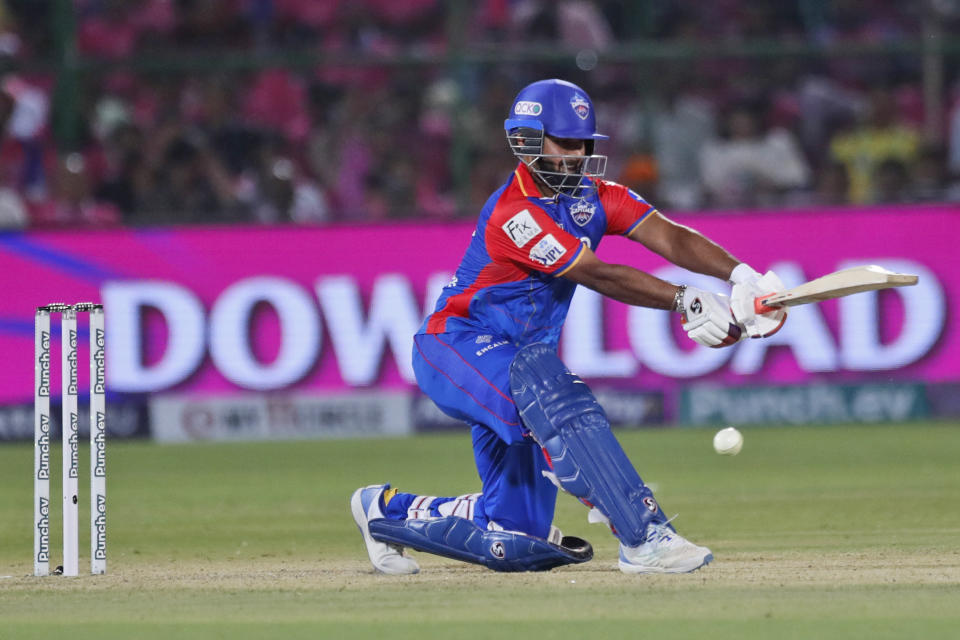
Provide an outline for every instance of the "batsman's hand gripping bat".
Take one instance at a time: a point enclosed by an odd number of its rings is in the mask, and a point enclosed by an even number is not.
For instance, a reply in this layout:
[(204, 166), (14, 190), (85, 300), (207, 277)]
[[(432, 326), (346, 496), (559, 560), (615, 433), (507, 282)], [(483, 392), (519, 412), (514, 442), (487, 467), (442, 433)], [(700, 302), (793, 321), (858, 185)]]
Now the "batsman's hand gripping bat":
[(868, 265), (850, 268), (831, 273), (782, 292), (757, 297), (754, 304), (757, 313), (767, 313), (779, 307), (788, 307), (831, 299), (865, 291), (915, 285), (919, 276), (893, 272), (876, 265)]

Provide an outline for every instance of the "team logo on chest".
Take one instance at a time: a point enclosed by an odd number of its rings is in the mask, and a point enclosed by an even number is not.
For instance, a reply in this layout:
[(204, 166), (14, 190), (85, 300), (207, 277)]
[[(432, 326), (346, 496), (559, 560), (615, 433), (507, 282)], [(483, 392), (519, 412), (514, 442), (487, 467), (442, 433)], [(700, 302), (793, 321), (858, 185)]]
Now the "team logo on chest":
[(584, 97), (577, 93), (576, 92), (571, 100), (570, 104), (577, 116), (584, 120), (588, 118), (590, 114), (590, 105)]
[(582, 227), (586, 225), (592, 218), (596, 210), (596, 205), (593, 204), (585, 200), (579, 200), (569, 208), (569, 213), (576, 224)]

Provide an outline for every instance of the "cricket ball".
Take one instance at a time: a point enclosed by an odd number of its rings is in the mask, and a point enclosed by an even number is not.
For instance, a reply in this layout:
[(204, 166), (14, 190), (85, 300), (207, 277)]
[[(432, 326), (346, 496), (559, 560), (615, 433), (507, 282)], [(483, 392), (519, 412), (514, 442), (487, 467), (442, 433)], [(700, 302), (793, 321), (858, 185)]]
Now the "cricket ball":
[(713, 445), (716, 452), (721, 455), (735, 455), (739, 453), (743, 445), (743, 437), (740, 431), (733, 427), (728, 427), (718, 431), (715, 435), (713, 441)]

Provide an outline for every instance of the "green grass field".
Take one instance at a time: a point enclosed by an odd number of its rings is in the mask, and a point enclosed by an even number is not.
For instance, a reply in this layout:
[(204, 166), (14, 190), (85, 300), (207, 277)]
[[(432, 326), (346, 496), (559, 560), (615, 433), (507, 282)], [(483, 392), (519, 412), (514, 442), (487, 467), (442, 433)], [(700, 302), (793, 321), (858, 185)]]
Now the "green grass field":
[[(715, 563), (697, 573), (679, 576), (626, 576), (616, 570), (616, 542), (602, 526), (586, 524), (586, 510), (569, 496), (559, 496), (557, 523), (565, 532), (590, 538), (597, 552), (592, 563), (539, 574), (502, 574), (418, 553), (422, 573), (399, 578), (372, 574), (346, 503), (356, 486), (387, 480), (406, 490), (453, 495), (478, 489), (467, 435), (443, 435), (394, 440), (160, 446), (149, 443), (111, 443), (108, 448), (109, 574), (102, 576), (31, 578), (32, 448), (28, 445), (0, 445), (0, 638), (429, 638), (611, 638), (957, 638), (960, 630), (960, 424), (909, 425), (746, 429), (744, 451), (737, 457), (717, 457), (710, 446), (713, 430), (619, 431), (621, 441), (669, 514), (678, 513), (677, 530), (714, 551)], [(81, 572), (89, 567), (87, 527), (81, 520)], [(83, 457), (81, 518), (87, 517), (87, 457)], [(54, 535), (55, 558), (59, 564), (59, 539)]]

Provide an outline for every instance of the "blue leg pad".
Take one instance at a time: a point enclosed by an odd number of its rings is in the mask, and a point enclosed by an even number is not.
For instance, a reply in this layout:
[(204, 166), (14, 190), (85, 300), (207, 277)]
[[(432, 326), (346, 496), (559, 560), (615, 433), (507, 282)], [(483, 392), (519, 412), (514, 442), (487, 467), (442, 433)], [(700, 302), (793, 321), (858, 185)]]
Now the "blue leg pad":
[(417, 550), (471, 563), (483, 565), (496, 571), (507, 572), (530, 571), (545, 571), (562, 565), (586, 562), (594, 556), (589, 542), (571, 536), (565, 537), (559, 546), (542, 539), (516, 532), (483, 530), (471, 520), (453, 516), (427, 520), (407, 520), (379, 519), (368, 521), (371, 537), (381, 542), (405, 546)]
[(551, 346), (539, 343), (523, 347), (516, 355), (510, 369), (511, 391), (524, 425), (533, 435), (547, 453), (561, 487), (588, 504), (594, 506), (609, 519), (612, 528), (620, 541), (629, 546), (637, 546), (645, 541), (645, 532), (649, 523), (666, 521), (650, 489), (646, 487), (612, 432), (604, 412), (585, 383), (566, 368)]

